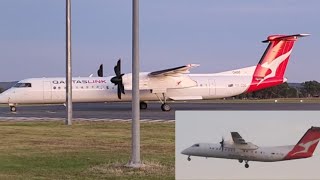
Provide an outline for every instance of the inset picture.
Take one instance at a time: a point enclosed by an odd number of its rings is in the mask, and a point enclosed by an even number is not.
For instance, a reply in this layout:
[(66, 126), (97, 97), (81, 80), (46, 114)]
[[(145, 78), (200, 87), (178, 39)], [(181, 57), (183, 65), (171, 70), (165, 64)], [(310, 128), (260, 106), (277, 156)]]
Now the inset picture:
[(319, 169), (320, 161), (320, 155), (318, 145), (320, 138), (320, 111), (176, 111), (176, 179), (320, 179)]

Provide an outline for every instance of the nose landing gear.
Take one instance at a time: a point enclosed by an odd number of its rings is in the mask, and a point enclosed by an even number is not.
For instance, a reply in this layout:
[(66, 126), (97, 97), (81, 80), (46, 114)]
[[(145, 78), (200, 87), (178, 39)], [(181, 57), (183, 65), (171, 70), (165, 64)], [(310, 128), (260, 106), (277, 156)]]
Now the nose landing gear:
[(140, 109), (147, 109), (147, 103), (143, 101), (141, 101), (140, 104)]
[(16, 107), (14, 106), (10, 106), (10, 111), (12, 112), (16, 112)]
[(191, 161), (191, 159), (189, 155), (187, 159), (189, 161)]

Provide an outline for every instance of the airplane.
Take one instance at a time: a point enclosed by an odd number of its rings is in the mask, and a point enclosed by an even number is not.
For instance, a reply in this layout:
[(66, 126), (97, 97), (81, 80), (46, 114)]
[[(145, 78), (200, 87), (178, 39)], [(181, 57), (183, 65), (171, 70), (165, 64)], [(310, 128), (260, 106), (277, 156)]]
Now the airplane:
[(267, 147), (260, 147), (250, 142), (246, 142), (240, 135), (238, 132), (231, 132), (233, 142), (225, 142), (223, 138), (221, 142), (215, 144), (209, 143), (199, 143), (195, 144), (188, 148), (184, 149), (181, 153), (188, 156), (187, 160), (191, 162), (191, 156), (210, 157), (214, 158), (233, 159), (237, 159), (240, 163), (245, 162), (245, 168), (249, 168), (248, 162), (251, 161), (270, 162), (291, 160), (312, 157), (314, 151), (320, 139), (320, 127), (311, 127), (303, 136), (296, 145), (279, 146)]
[[(235, 96), (243, 93), (256, 91), (281, 84), (287, 81), (284, 75), (295, 41), (301, 37), (309, 36), (309, 34), (295, 34), (293, 35), (271, 35), (262, 43), (269, 43), (269, 44), (257, 65), (218, 73), (204, 74), (188, 74), (191, 68), (199, 66), (198, 64), (190, 64), (183, 66), (151, 72), (142, 72), (139, 74), (140, 104), (140, 109), (147, 109), (147, 105), (146, 101), (153, 101), (160, 100), (162, 111), (170, 111), (171, 107), (166, 100), (202, 100), (222, 98)], [(124, 74), (121, 71), (121, 62), (120, 58), (114, 68), (115, 76), (103, 77), (103, 68), (101, 65), (98, 71), (98, 77), (76, 77), (72, 78), (72, 82), (73, 102), (108, 102), (131, 101), (132, 81), (132, 73)], [(57, 77), (55, 78), (33, 78), (21, 80), (17, 84), (0, 95), (0, 103), (9, 105), (11, 112), (16, 112), (16, 106), (19, 104), (42, 104), (65, 103), (66, 97), (66, 77)]]

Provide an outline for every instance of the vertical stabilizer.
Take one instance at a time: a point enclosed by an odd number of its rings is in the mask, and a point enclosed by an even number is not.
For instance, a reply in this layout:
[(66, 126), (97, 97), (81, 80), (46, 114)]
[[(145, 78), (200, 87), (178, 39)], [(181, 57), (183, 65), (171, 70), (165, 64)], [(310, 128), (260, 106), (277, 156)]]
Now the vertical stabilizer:
[(274, 86), (281, 84), (287, 80), (284, 76), (287, 65), (295, 42), (298, 38), (307, 36), (310, 34), (296, 34), (294, 35), (272, 35), (267, 38), (267, 40), (261, 42), (268, 43), (269, 44), (263, 55), (260, 60), (254, 72), (252, 81), (250, 86), (247, 91), (248, 92), (256, 91), (262, 89)]
[(284, 159), (287, 160), (292, 159), (307, 158), (312, 156), (315, 149), (320, 139), (320, 127), (311, 127), (304, 135), (300, 140), (294, 147), (286, 156)]

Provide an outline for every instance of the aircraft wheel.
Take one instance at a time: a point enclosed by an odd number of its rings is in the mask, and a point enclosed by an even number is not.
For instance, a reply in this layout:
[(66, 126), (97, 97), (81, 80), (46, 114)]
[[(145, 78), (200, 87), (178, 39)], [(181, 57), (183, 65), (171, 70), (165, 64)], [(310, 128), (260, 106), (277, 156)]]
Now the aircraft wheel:
[(12, 112), (16, 112), (16, 107), (14, 106), (10, 106), (10, 111)]
[(242, 163), (244, 161), (241, 159), (239, 159), (239, 163)]
[(249, 168), (249, 164), (245, 164), (245, 168)]
[(191, 159), (189, 155), (187, 159), (189, 161), (191, 161)]
[(140, 102), (140, 109), (147, 109), (147, 103), (145, 102)]
[(166, 104), (162, 104), (161, 107), (162, 111), (170, 111), (171, 109), (171, 108), (168, 104), (164, 103)]

